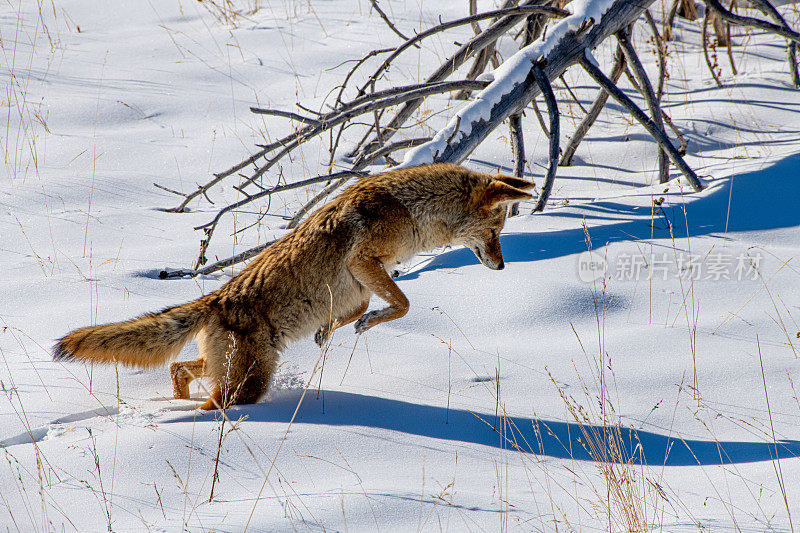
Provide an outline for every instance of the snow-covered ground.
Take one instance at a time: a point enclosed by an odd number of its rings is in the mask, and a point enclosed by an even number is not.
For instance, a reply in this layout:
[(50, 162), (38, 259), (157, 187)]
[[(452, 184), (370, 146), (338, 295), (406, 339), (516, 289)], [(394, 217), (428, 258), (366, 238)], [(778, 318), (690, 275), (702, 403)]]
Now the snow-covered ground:
[[(397, 281), (412, 303), (410, 314), (357, 337), (350, 327), (337, 331), (326, 354), (309, 339), (289, 347), (268, 400), (227, 411), (228, 419), (194, 410), (197, 402), (173, 400), (167, 372), (52, 362), (52, 341), (78, 326), (119, 320), (195, 298), (224, 284), (231, 271), (197, 279), (159, 280), (159, 270), (192, 266), (201, 235), (193, 229), (238, 196), (230, 180), (190, 204), (190, 213), (167, 213), (181, 199), (152, 185), (187, 191), (252, 153), (253, 146), (291, 132), (289, 120), (248, 113), (252, 104), (297, 111), (296, 102), (318, 109), (362, 55), (400, 42), (365, 0), (327, 2), (251, 0), (236, 5), (254, 12), (225, 21), (208, 1), (114, 2), (10, 0), (0, 8), (4, 172), (0, 176), (0, 448), (0, 522), (5, 530), (225, 531), (322, 530), (529, 530), (790, 531), (800, 521), (800, 324), (800, 194), (800, 91), (790, 88), (783, 39), (735, 30), (737, 76), (731, 76), (724, 49), (716, 51), (726, 87), (713, 84), (699, 50), (699, 23), (678, 19), (678, 41), (671, 43), (665, 109), (689, 140), (688, 162), (709, 185), (699, 194), (676, 178), (666, 185), (654, 184), (657, 151), (641, 127), (611, 102), (576, 154), (574, 166), (560, 169), (548, 210), (508, 220), (503, 241), (507, 269), (488, 271), (464, 248), (417, 257)], [(281, 234), (280, 226), (314, 191), (300, 190), (238, 212), (218, 228), (207, 256), (223, 258)], [(402, 56), (381, 86), (421, 81), (472, 31), (468, 26), (431, 38)], [(401, 31), (411, 33), (466, 14), (468, 2), (381, 1)], [(326, 144), (311, 143), (265, 177), (265, 185), (316, 176), (328, 161)], [(479, 170), (510, 169), (507, 129), (500, 128), (464, 164)], [(420, 124), (403, 133), (410, 137), (433, 134), (465, 103), (437, 96), (423, 106)], [(541, 185), (548, 147), (532, 112), (524, 118), (529, 177)], [(583, 113), (558, 83), (564, 138), (570, 135)], [(592, 82), (573, 67), (564, 77), (586, 107), (597, 92)], [(643, 32), (634, 39), (649, 72), (654, 73), (655, 50)], [(610, 43), (594, 52), (603, 68), (610, 68)], [(800, 23), (797, 6), (781, 7), (795, 29)], [(504, 58), (516, 52), (512, 42), (500, 46)], [(197, 352), (192, 344), (180, 356), (188, 359)]]

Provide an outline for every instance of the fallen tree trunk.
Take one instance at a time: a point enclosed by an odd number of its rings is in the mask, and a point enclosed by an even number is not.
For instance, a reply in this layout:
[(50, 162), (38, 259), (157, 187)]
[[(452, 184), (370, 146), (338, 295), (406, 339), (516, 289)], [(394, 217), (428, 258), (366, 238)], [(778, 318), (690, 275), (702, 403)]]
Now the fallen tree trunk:
[[(586, 50), (592, 50), (605, 39), (633, 23), (641, 16), (653, 0), (590, 0), (581, 2), (576, 0), (567, 5), (574, 13), (551, 27), (545, 39), (537, 41), (526, 47), (505, 62), (501, 68), (516, 59), (517, 65), (512, 64), (510, 68), (519, 68), (519, 82), (492, 103), (481, 99), (494, 89), (491, 85), (478, 94), (475, 102), (470, 102), (451, 123), (429, 142), (408, 152), (402, 166), (436, 162), (461, 163), (495, 129), (511, 115), (519, 112), (531, 102), (541, 92), (537, 83), (523, 83), (532, 61), (536, 61), (548, 79), (552, 82), (564, 73), (566, 69), (580, 61)], [(488, 117), (479, 116), (473, 121), (469, 113), (479, 105), (486, 107), (491, 106)], [(454, 127), (457, 121), (462, 132), (469, 126), (467, 135), (455, 135)], [(528, 69), (523, 71), (517, 64), (528, 61)]]

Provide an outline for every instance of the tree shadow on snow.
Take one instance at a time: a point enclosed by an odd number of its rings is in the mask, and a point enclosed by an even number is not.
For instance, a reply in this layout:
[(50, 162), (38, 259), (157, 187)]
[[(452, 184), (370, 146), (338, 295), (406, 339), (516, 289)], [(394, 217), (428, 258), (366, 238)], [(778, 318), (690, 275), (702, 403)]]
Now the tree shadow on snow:
[[(339, 391), (324, 391), (324, 413), (323, 400), (314, 400), (315, 392), (309, 391), (298, 410), (293, 425), (355, 426), (381, 429), (449, 441), (483, 445), (564, 459), (675, 466), (732, 464), (800, 457), (800, 441), (756, 442), (714, 441), (688, 439), (617, 426), (597, 426), (521, 417), (495, 418), (495, 414), (475, 413), (465, 410), (422, 405), (396, 400)], [(237, 407), (231, 418), (247, 415), (249, 422), (273, 422), (288, 424), (301, 398), (302, 390), (276, 391), (272, 400), (266, 403)], [(202, 417), (185, 415), (171, 422), (195, 422)], [(203, 418), (213, 418), (214, 414), (204, 414)]]
[[(634, 207), (608, 199), (579, 206), (580, 212), (574, 210), (549, 213), (549, 216), (586, 218), (592, 243), (595, 249), (610, 243), (651, 239), (667, 239), (671, 238), (670, 227), (675, 238), (686, 238), (687, 232), (692, 237), (729, 232), (756, 231), (800, 226), (800, 203), (795, 192), (800, 174), (800, 154), (794, 154), (760, 170), (736, 175), (710, 183), (709, 190), (691, 201), (668, 206), (664, 203), (662, 218), (651, 219), (650, 207)], [(501, 237), (505, 263), (524, 262), (548, 259), (585, 252), (587, 248), (583, 228), (568, 230), (505, 234)], [(465, 247), (442, 253), (421, 268), (399, 277), (400, 280), (414, 279), (424, 272), (441, 269), (451, 269), (479, 263), (473, 253)], [(602, 221), (615, 220), (619, 221), (591, 227), (592, 220)]]

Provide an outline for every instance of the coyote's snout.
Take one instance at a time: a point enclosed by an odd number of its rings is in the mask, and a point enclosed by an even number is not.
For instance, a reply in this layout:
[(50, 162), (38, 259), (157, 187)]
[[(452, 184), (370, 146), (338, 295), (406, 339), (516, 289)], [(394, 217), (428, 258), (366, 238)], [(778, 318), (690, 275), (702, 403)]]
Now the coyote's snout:
[[(175, 362), (170, 368), (175, 398), (188, 398), (190, 381), (207, 375), (214, 381), (211, 395), (201, 409), (223, 408), (234, 403), (254, 403), (266, 392), (280, 353), (288, 342), (315, 332), (315, 341), (322, 346), (336, 328), (355, 322), (355, 331), (360, 333), (380, 323), (402, 317), (409, 309), (409, 301), (388, 273), (392, 267), (418, 253), (444, 245), (462, 244), (470, 248), (484, 265), (497, 271), (505, 268), (499, 237), (505, 221), (507, 204), (532, 197), (524, 191), (534, 184), (511, 176), (482, 174), (451, 164), (436, 164), (399, 170), (363, 178), (314, 213), (296, 229), (267, 248), (241, 272), (217, 290), (192, 302), (123, 322), (77, 329), (59, 340), (54, 349), (54, 359), (73, 359), (151, 367), (164, 364), (195, 336), (201, 357), (193, 361)], [(366, 312), (372, 293), (388, 303), (386, 308)]]
[(499, 238), (499, 232), (494, 229), (490, 229), (482, 232), (484, 234), (478, 236), (465, 244), (469, 247), (485, 267), (495, 270), (500, 270), (504, 269), (505, 265)]

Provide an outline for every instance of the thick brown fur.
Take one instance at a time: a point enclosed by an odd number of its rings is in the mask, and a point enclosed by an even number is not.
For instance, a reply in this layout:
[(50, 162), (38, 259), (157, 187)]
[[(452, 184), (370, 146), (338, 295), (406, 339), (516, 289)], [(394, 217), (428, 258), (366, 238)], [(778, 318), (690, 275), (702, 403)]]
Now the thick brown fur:
[[(266, 249), (241, 272), (220, 288), (192, 302), (123, 322), (77, 329), (59, 340), (54, 349), (55, 359), (75, 359), (149, 367), (162, 365), (179, 352), (183, 345), (196, 335), (200, 356), (197, 360), (173, 363), (170, 368), (176, 398), (188, 398), (190, 381), (207, 375), (214, 381), (211, 397), (200, 408), (215, 409), (235, 403), (254, 403), (266, 392), (281, 351), (287, 343), (315, 332), (315, 340), (322, 346), (336, 328), (355, 321), (358, 334), (380, 323), (404, 316), (410, 303), (388, 273), (392, 267), (418, 253), (444, 245), (465, 244), (489, 268), (502, 269), (504, 265), (498, 236), (505, 222), (506, 204), (532, 197), (523, 191), (534, 184), (509, 176), (478, 173), (456, 165), (436, 164), (403, 169), (363, 178), (311, 215), (293, 231)], [(385, 308), (366, 313), (372, 293), (389, 303)]]

